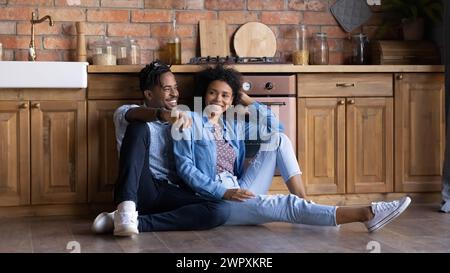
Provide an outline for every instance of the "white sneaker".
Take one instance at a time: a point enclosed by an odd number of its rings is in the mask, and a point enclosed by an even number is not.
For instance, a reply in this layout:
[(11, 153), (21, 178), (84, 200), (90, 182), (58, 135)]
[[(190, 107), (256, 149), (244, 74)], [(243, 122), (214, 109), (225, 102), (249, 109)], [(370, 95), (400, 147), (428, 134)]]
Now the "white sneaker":
[(398, 200), (390, 202), (374, 202), (371, 207), (374, 214), (374, 218), (364, 223), (365, 224), (369, 232), (373, 232), (380, 229), (397, 217), (408, 207), (411, 201), (410, 197), (406, 196)]
[(441, 205), (442, 205), (440, 209), (440, 212), (447, 213), (449, 213), (450, 211), (450, 201), (443, 201)]
[(115, 211), (114, 218), (114, 235), (117, 236), (130, 236), (139, 234), (138, 227), (138, 211), (124, 212)]
[(91, 230), (95, 233), (99, 234), (106, 233), (112, 233), (114, 229), (114, 212), (109, 213), (107, 212), (101, 212), (95, 219), (91, 227)]

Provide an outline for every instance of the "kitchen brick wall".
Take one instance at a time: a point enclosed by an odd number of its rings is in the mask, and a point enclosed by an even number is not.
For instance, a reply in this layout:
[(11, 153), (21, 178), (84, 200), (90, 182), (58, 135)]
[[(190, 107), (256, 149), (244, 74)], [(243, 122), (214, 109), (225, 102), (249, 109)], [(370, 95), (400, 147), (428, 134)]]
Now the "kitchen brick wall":
[[(4, 60), (26, 60), (30, 36), (30, 27), (31, 11), (36, 10), (39, 18), (48, 14), (52, 16), (56, 26), (50, 27), (47, 22), (36, 25), (35, 29), (38, 60), (70, 61), (75, 59), (76, 36), (75, 21), (87, 21), (87, 42), (94, 41), (105, 35), (114, 40), (119, 40), (127, 36), (137, 39), (141, 47), (141, 63), (147, 63), (160, 56), (161, 50), (167, 41), (173, 16), (177, 16), (178, 34), (182, 40), (182, 55), (183, 63), (188, 62), (191, 57), (199, 56), (198, 21), (202, 19), (221, 19), (226, 21), (228, 36), (231, 42), (233, 33), (244, 23), (254, 21), (265, 23), (272, 29), (277, 38), (277, 56), (286, 61), (291, 61), (291, 53), (295, 48), (295, 30), (300, 23), (307, 24), (310, 32), (328, 32), (330, 48), (330, 64), (345, 64), (346, 47), (348, 34), (341, 29), (328, 9), (336, 0), (127, 0), (0, 0), (0, 40), (4, 49)], [(361, 28), (355, 30), (356, 33), (362, 31), (373, 36), (381, 22), (381, 13), (377, 13)]]

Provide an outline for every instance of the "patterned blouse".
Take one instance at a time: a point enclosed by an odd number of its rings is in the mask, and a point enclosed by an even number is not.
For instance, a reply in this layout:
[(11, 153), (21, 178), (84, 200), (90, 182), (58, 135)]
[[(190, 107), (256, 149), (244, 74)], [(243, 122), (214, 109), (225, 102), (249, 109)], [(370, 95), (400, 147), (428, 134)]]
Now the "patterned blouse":
[(232, 174), (234, 174), (234, 163), (236, 159), (236, 154), (232, 146), (227, 142), (225, 140), (222, 135), (222, 129), (219, 124), (215, 124), (213, 128), (213, 132), (216, 144), (217, 152), (217, 162), (216, 169), (218, 174), (222, 172), (227, 171)]

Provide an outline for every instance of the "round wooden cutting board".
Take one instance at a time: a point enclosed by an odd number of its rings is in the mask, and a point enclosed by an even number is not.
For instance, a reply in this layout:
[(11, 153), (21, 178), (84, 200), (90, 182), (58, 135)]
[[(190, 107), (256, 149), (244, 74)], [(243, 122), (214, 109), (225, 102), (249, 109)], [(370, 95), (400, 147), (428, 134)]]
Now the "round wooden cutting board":
[(240, 57), (273, 57), (276, 52), (276, 39), (274, 34), (270, 28), (264, 24), (257, 22), (250, 22), (241, 26), (236, 32), (234, 38), (233, 43), (236, 53)]

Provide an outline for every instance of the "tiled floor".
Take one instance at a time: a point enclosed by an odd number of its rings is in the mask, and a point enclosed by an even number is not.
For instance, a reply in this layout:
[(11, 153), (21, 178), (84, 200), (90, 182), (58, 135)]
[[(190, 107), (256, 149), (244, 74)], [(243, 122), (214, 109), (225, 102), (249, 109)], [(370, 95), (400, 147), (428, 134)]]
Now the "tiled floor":
[(260, 226), (219, 227), (208, 231), (174, 232), (155, 232), (143, 233), (133, 238), (118, 238), (111, 235), (95, 235), (90, 232), (90, 225), (93, 217), (46, 217), (0, 218), (0, 252), (70, 252), (70, 244), (79, 245), (81, 252), (218, 252), (286, 253), (297, 252), (369, 252), (367, 248), (369, 243), (379, 246), (381, 252), (450, 252), (450, 214), (437, 213), (437, 206), (427, 205), (415, 205), (410, 208), (395, 221), (376, 233), (368, 234), (362, 224), (350, 224), (339, 227), (319, 227), (281, 223), (273, 223)]

